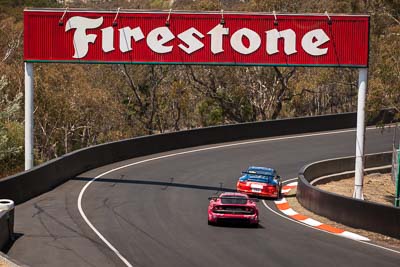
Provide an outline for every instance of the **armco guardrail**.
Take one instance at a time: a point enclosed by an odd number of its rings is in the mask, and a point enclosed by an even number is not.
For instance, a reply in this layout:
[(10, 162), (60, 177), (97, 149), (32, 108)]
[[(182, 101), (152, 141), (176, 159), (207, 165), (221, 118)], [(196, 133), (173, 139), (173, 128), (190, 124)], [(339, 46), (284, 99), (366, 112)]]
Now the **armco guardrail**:
[[(342, 172), (350, 171), (354, 171), (355, 161), (355, 157), (342, 158), (317, 162), (303, 167), (300, 171), (296, 197), (301, 204), (306, 208), (320, 215), (324, 216), (333, 220), (356, 228), (360, 228), (380, 233), (400, 239), (400, 208), (397, 208), (366, 201), (359, 200), (342, 196), (319, 189), (309, 184), (316, 178)], [(371, 168), (383, 166), (391, 164), (391, 152), (385, 153), (367, 155), (365, 159), (365, 168)], [(331, 179), (335, 179), (334, 175)]]

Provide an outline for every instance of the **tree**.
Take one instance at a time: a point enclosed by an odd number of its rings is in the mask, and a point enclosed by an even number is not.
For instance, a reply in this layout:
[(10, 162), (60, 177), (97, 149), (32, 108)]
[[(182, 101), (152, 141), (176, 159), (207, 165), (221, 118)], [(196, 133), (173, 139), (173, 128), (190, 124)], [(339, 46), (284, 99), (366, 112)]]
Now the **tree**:
[(1, 165), (0, 175), (5, 175), (18, 169), (23, 162), (24, 157), (23, 142), (24, 144), (23, 131), (24, 128), (22, 123), (17, 121), (18, 114), (20, 110), (20, 103), (22, 98), (22, 94), (18, 94), (11, 98), (5, 91), (5, 89), (8, 84), (7, 78), (3, 75), (0, 79), (0, 151), (0, 167)]
[[(42, 162), (74, 150), (94, 144), (136, 136), (212, 125), (355, 111), (357, 104), (357, 93), (358, 73), (356, 69), (265, 67), (228, 67), (101, 65), (35, 64), (35, 157)], [(86, 7), (100, 9), (128, 8), (198, 10), (233, 10), (263, 12), (320, 13), (365, 13), (371, 15), (368, 110), (371, 114), (385, 107), (400, 110), (400, 48), (400, 2), (396, 0), (323, 0), (317, 1), (267, 0), (220, 0), (193, 1), (189, 0), (163, 1), (157, 0), (142, 1), (138, 0), (122, 1), (93, 1), (74, 3), (73, 7)], [(23, 141), (23, 110), (21, 98), (24, 89), (23, 58), (23, 6), (61, 6), (54, 0), (0, 0), (0, 64), (0, 140), (0, 147), (5, 162), (1, 171), (13, 172), (12, 168), (22, 169), (23, 155), (21, 148)]]
[[(37, 64), (35, 70), (35, 103), (36, 107), (35, 116), (35, 142), (39, 153), (39, 157), (43, 160), (47, 160), (80, 148), (103, 142), (130, 137), (130, 132), (126, 128), (123, 112), (123, 107), (114, 96), (107, 88), (99, 88), (94, 86), (95, 75), (91, 72), (92, 66), (82, 65), (61, 65), (57, 64), (45, 65)], [(81, 75), (84, 73), (88, 75)]]
[(218, 123), (226, 123), (252, 121), (253, 116), (253, 112), (249, 101), (248, 100), (246, 88), (242, 86), (238, 86), (240, 82), (238, 81), (244, 76), (238, 75), (242, 70), (240, 70), (234, 67), (197, 67), (187, 66), (187, 78), (194, 89), (204, 97), (206, 97), (206, 103), (217, 104), (221, 113), (221, 119)]

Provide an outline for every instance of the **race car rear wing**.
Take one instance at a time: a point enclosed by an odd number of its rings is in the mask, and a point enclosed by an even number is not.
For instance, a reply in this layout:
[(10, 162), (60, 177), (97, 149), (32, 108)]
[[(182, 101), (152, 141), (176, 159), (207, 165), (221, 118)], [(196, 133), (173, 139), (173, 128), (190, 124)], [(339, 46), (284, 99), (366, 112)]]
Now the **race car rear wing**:
[[(208, 197), (208, 200), (226, 199), (233, 200), (231, 199), (244, 200), (246, 199), (245, 198), (239, 197), (226, 197), (210, 196), (212, 197)], [(248, 200), (254, 202), (259, 202), (259, 199), (255, 198), (249, 198), (245, 200)]]
[[(251, 172), (245, 171), (243, 171), (242, 174), (254, 175), (258, 175), (268, 177), (274, 176), (270, 174), (266, 174), (254, 172), (250, 171)], [(281, 178), (279, 175), (275, 176), (279, 179)]]

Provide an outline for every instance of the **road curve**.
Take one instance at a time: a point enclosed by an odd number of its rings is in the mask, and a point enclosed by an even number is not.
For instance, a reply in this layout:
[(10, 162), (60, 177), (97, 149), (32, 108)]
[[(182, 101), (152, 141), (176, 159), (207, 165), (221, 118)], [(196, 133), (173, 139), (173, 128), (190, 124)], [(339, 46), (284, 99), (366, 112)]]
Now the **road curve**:
[[(311, 229), (284, 219), (259, 204), (261, 224), (259, 228), (214, 227), (206, 225), (208, 197), (222, 190), (234, 190), (236, 181), (241, 171), (251, 165), (271, 166), (276, 168), (284, 179), (296, 177), (299, 169), (307, 163), (324, 159), (353, 155), (355, 147), (355, 131), (346, 131), (318, 133), (305, 136), (291, 136), (246, 142), (215, 145), (169, 152), (120, 162), (86, 172), (49, 192), (16, 207), (15, 231), (20, 235), (8, 252), (10, 256), (31, 266), (251, 266), (398, 266), (400, 255), (395, 253)], [(392, 132), (373, 129), (367, 131), (366, 153), (387, 151), (391, 150)], [(86, 222), (78, 209), (78, 197), (86, 185), (85, 191), (81, 195), (82, 211), (87, 218)], [(88, 185), (88, 183), (101, 174), (105, 174)], [(97, 235), (87, 221), (97, 230)], [(111, 250), (109, 245), (116, 249), (117, 253)], [(102, 236), (107, 243), (100, 239), (98, 233)], [(195, 149), (199, 151), (188, 152)]]

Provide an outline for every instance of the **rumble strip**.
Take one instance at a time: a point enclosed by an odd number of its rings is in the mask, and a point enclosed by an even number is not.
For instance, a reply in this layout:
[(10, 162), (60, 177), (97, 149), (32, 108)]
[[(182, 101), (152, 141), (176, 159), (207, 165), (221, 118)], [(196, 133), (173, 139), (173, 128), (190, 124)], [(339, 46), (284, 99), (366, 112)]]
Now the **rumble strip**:
[[(276, 207), (283, 213), (289, 217), (293, 219), (308, 225), (315, 228), (337, 235), (345, 237), (351, 239), (359, 241), (370, 241), (369, 239), (363, 236), (347, 231), (325, 224), (324, 224), (306, 216), (300, 214), (295, 211), (290, 207), (288, 202), (287, 202), (286, 198), (282, 198), (282, 199), (275, 201)], [(297, 182), (293, 182), (283, 186), (282, 191), (283, 194), (287, 194), (291, 190), (297, 187)]]

